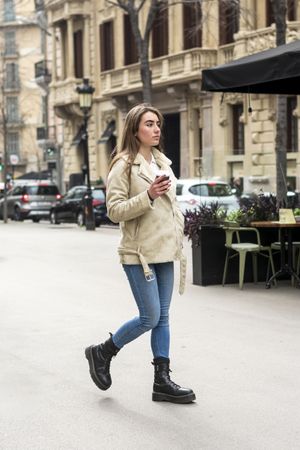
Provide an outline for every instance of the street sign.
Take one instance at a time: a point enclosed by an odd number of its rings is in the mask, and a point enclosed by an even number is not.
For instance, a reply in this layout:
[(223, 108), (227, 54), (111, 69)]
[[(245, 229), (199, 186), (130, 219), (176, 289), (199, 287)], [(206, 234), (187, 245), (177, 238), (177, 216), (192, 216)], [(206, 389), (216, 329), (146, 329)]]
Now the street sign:
[(15, 154), (11, 154), (10, 157), (10, 161), (11, 165), (14, 165), (18, 164), (19, 160), (19, 159), (18, 155)]

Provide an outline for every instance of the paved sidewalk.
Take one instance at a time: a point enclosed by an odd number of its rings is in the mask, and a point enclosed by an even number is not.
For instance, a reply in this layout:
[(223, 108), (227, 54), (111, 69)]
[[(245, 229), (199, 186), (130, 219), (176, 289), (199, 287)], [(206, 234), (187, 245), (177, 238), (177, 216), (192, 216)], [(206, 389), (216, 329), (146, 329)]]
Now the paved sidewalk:
[[(186, 450), (295, 450), (300, 448), (300, 291), (286, 282), (279, 283), (277, 288), (267, 290), (261, 285), (246, 284), (242, 292), (235, 286), (200, 287), (191, 285), (191, 260), (189, 266), (186, 292), (184, 296), (177, 295), (178, 277), (171, 312), (172, 349), (172, 378), (181, 385), (194, 388), (198, 401), (190, 406), (151, 402), (153, 375), (148, 333), (123, 349), (112, 362), (113, 387), (105, 392), (99, 391), (89, 378), (87, 362), (84, 357), (84, 347), (103, 339), (137, 311), (116, 253), (119, 236), (117, 229), (101, 228), (91, 233), (72, 225), (53, 226), (46, 223), (10, 223), (6, 225), (0, 222), (0, 277), (1, 281), (0, 312), (0, 450), (155, 450), (159, 449)], [(190, 257), (190, 247), (187, 242), (186, 247)]]

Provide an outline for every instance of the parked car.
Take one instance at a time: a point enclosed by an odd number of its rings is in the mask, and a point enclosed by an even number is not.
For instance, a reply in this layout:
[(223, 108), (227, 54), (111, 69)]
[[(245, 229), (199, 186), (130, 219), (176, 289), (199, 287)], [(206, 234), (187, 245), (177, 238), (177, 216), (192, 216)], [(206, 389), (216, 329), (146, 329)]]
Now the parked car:
[[(287, 203), (286, 207), (289, 208), (296, 208), (300, 206), (300, 193), (295, 191), (287, 191)], [(272, 196), (276, 197), (276, 194), (272, 192), (267, 191), (263, 191), (262, 189), (256, 192), (245, 192), (241, 195), (241, 199), (242, 203), (245, 199), (254, 199), (258, 196), (268, 197)]]
[(180, 209), (184, 214), (187, 210), (195, 208), (201, 204), (213, 202), (217, 202), (227, 210), (229, 211), (234, 210), (239, 208), (237, 197), (232, 193), (230, 184), (224, 181), (214, 180), (208, 180), (193, 178), (188, 179), (179, 179), (176, 188), (176, 194)]
[[(52, 207), (50, 213), (50, 222), (53, 224), (59, 224), (64, 222), (75, 223), (82, 227), (85, 223), (85, 211), (84, 198), (87, 192), (87, 186), (81, 185), (83, 186), (75, 186), (68, 191), (67, 194), (57, 201)], [(92, 187), (93, 207), (96, 227), (102, 223), (108, 222), (106, 203), (106, 192), (104, 187), (99, 187)]]
[[(18, 184), (8, 191), (7, 196), (7, 217), (17, 221), (21, 221), (27, 219), (32, 219), (33, 222), (38, 222), (42, 219), (48, 219), (51, 207), (61, 196), (57, 186), (53, 183), (49, 181), (44, 181), (40, 182), (28, 182), (24, 184)], [(0, 218), (3, 219), (4, 197), (0, 198)]]

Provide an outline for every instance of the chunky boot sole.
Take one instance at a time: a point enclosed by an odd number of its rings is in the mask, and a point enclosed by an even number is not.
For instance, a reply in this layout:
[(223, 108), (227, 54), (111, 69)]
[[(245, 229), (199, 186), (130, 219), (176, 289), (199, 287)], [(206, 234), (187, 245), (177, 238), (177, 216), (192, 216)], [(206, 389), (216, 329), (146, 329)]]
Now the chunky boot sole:
[(153, 392), (152, 396), (152, 400), (155, 401), (163, 401), (180, 404), (184, 404), (193, 402), (196, 398), (195, 394), (193, 393), (188, 394), (183, 396), (173, 396), (169, 394), (154, 392)]
[(107, 390), (111, 385), (112, 384), (108, 385), (104, 384), (103, 383), (97, 376), (95, 369), (93, 358), (92, 350), (93, 346), (92, 346), (85, 348), (85, 355), (88, 361), (89, 365), (89, 369), (91, 377), (94, 382), (99, 389), (103, 390)]

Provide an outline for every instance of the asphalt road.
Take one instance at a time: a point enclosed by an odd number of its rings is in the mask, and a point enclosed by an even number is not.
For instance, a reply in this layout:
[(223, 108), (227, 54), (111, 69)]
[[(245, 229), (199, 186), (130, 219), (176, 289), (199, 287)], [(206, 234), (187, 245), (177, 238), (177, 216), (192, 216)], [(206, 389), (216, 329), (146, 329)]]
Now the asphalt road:
[[(0, 222), (0, 450), (158, 450), (295, 450), (300, 448), (300, 291), (281, 281), (277, 287), (266, 291), (262, 285), (246, 284), (242, 292), (235, 286), (200, 287), (191, 285), (191, 261), (189, 267), (186, 294), (180, 297), (175, 291), (171, 312), (172, 334), (171, 358), (174, 382), (194, 389), (198, 401), (188, 406), (151, 402), (153, 375), (148, 333), (124, 348), (112, 362), (113, 387), (105, 392), (99, 391), (89, 378), (87, 362), (84, 357), (84, 347), (104, 339), (124, 321), (136, 314), (136, 309), (116, 252), (119, 237), (117, 229), (101, 228), (91, 233), (72, 225), (53, 226), (46, 223), (10, 223), (6, 225)], [(186, 248), (190, 258), (190, 246), (186, 242)]]

